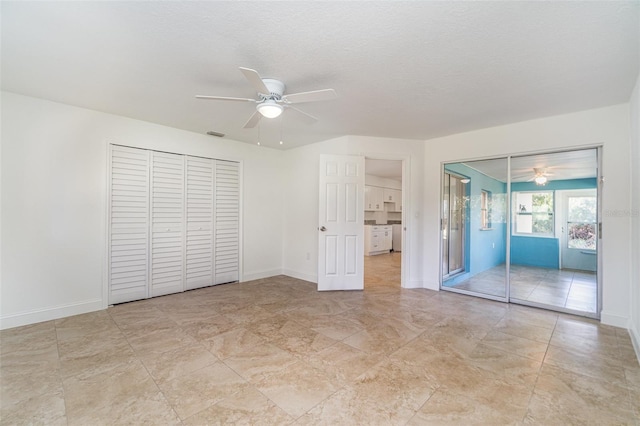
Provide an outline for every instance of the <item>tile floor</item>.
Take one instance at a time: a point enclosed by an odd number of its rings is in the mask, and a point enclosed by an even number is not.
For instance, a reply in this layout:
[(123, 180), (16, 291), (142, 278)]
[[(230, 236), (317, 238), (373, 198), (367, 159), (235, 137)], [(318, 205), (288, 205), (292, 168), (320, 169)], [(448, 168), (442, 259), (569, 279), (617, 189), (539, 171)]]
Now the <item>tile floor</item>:
[[(396, 282), (388, 286), (370, 261), (365, 292), (317, 292), (311, 283), (281, 276), (239, 284), (225, 285), (116, 306), (107, 310), (1, 331), (0, 378), (1, 424), (93, 425), (138, 424), (300, 424), (354, 425), (499, 424), (638, 424), (640, 405), (640, 369), (627, 331), (577, 317), (444, 292), (400, 289)], [(400, 255), (379, 259), (380, 269), (387, 269)]]
[[(511, 299), (538, 303), (590, 313), (596, 313), (597, 299), (596, 273), (584, 271), (558, 270), (516, 265), (510, 267)], [(451, 287), (505, 298), (505, 268), (503, 264), (478, 274)]]

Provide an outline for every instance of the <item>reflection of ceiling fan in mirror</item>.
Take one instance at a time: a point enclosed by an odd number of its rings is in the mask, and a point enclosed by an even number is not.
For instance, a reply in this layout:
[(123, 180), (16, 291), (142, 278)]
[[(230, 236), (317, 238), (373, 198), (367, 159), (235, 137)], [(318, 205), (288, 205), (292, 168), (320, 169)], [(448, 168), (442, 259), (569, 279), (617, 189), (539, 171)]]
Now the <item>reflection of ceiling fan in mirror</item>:
[(321, 101), (335, 99), (337, 95), (334, 89), (326, 89), (289, 94), (284, 95), (285, 89), (285, 85), (282, 81), (266, 78), (261, 78), (257, 71), (247, 68), (240, 67), (241, 72), (257, 91), (259, 99), (216, 96), (197, 95), (196, 98), (201, 99), (228, 101), (253, 102), (257, 104), (256, 110), (243, 127), (246, 128), (252, 128), (256, 126), (262, 117), (269, 118), (276, 118), (286, 109), (291, 109), (298, 112), (301, 118), (310, 123), (317, 121), (317, 118), (306, 113), (291, 105), (300, 103)]
[(536, 185), (543, 186), (548, 182), (548, 177), (553, 175), (552, 173), (548, 173), (546, 168), (533, 168), (534, 172), (534, 176), (530, 179), (529, 178), (528, 182), (535, 181)]

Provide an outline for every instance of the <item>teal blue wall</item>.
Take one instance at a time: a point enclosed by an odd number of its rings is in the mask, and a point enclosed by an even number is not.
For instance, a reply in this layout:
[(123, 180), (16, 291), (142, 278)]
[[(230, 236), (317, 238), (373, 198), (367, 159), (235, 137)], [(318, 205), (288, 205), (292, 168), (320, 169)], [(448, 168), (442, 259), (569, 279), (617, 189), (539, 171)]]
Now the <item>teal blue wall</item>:
[(511, 192), (530, 191), (559, 190), (568, 190), (589, 189), (596, 188), (597, 184), (597, 178), (586, 178), (582, 179), (561, 180), (555, 181), (551, 180), (544, 186), (540, 186), (532, 182), (527, 182), (511, 183)]
[(511, 236), (511, 265), (525, 265), (546, 268), (559, 269), (559, 240), (555, 238), (516, 236)]
[[(507, 212), (505, 203), (506, 193), (506, 184), (483, 174), (462, 164), (446, 164), (445, 170), (472, 179), (466, 186), (468, 199), (465, 217), (467, 231), (465, 245), (465, 266), (466, 274), (457, 278), (456, 282), (506, 262), (506, 216)], [(491, 230), (481, 230), (481, 223), (480, 200), (482, 190), (491, 192), (492, 198)], [(454, 282), (447, 282), (451, 286)]]
[[(516, 265), (523, 265), (555, 269), (559, 269), (559, 254), (560, 246), (558, 238), (548, 237), (533, 237), (514, 235), (511, 238), (511, 264)], [(516, 183), (512, 183), (511, 188), (512, 192), (528, 191), (563, 190), (592, 189), (597, 187), (597, 178), (588, 178), (586, 179), (560, 180), (556, 181), (551, 180), (544, 186), (538, 186), (534, 182)]]

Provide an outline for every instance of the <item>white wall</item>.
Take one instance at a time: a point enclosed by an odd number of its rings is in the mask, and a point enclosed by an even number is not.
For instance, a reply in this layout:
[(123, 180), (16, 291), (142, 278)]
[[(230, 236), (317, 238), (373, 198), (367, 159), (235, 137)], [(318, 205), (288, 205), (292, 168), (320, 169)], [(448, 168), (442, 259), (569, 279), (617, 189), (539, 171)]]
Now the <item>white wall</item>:
[(243, 280), (279, 274), (282, 268), (283, 186), (282, 155), (280, 151), (212, 137), (94, 111), (3, 92), (1, 102), (2, 139), (1, 178), (1, 211), (0, 327), (5, 328), (103, 308), (107, 303), (104, 297), (107, 179), (107, 143), (114, 143), (179, 153), (243, 161)]
[(319, 163), (321, 154), (361, 155), (371, 158), (384, 158), (393, 160), (406, 159), (410, 175), (404, 177), (404, 223), (407, 228), (405, 243), (410, 256), (403, 260), (405, 279), (405, 285), (409, 287), (422, 287), (422, 220), (421, 216), (422, 200), (422, 182), (423, 142), (415, 141), (359, 136), (346, 136), (290, 150), (285, 152), (285, 163), (287, 168), (285, 209), (286, 223), (284, 230), (283, 270), (285, 274), (317, 283), (319, 179)]
[(402, 182), (398, 180), (380, 177), (381, 176), (376, 176), (365, 174), (365, 184), (368, 185), (401, 190), (402, 188)]
[(630, 122), (631, 128), (630, 133), (631, 155), (631, 183), (630, 187), (631, 207), (630, 215), (632, 223), (631, 240), (632, 244), (631, 251), (631, 286), (632, 292), (631, 299), (631, 312), (632, 316), (630, 326), (631, 335), (636, 350), (636, 354), (640, 356), (640, 75), (639, 75), (630, 100)]
[[(630, 210), (629, 184), (631, 175), (629, 156), (629, 106), (625, 104), (604, 108), (550, 117), (428, 140), (425, 149), (425, 182), (439, 182), (441, 162), (444, 162), (520, 153), (555, 150), (575, 147), (603, 145), (603, 173), (606, 179), (603, 194), (603, 242), (602, 247), (603, 263), (603, 309), (600, 320), (604, 323), (627, 328), (630, 312), (629, 304), (631, 275), (630, 262), (630, 216), (618, 213)], [(424, 240), (425, 284), (430, 287), (437, 287), (439, 272), (439, 185), (425, 185), (424, 212)]]

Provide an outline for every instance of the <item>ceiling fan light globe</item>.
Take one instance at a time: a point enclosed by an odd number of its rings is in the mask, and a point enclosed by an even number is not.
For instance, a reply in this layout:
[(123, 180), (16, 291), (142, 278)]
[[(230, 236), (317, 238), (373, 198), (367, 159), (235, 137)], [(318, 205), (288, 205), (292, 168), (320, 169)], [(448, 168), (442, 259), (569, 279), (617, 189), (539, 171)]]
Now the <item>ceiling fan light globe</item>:
[(283, 111), (283, 107), (272, 101), (271, 102), (267, 101), (258, 105), (257, 109), (260, 114), (266, 118), (275, 118), (281, 115)]
[(544, 176), (536, 176), (534, 180), (537, 185), (545, 185), (547, 182), (547, 178)]

